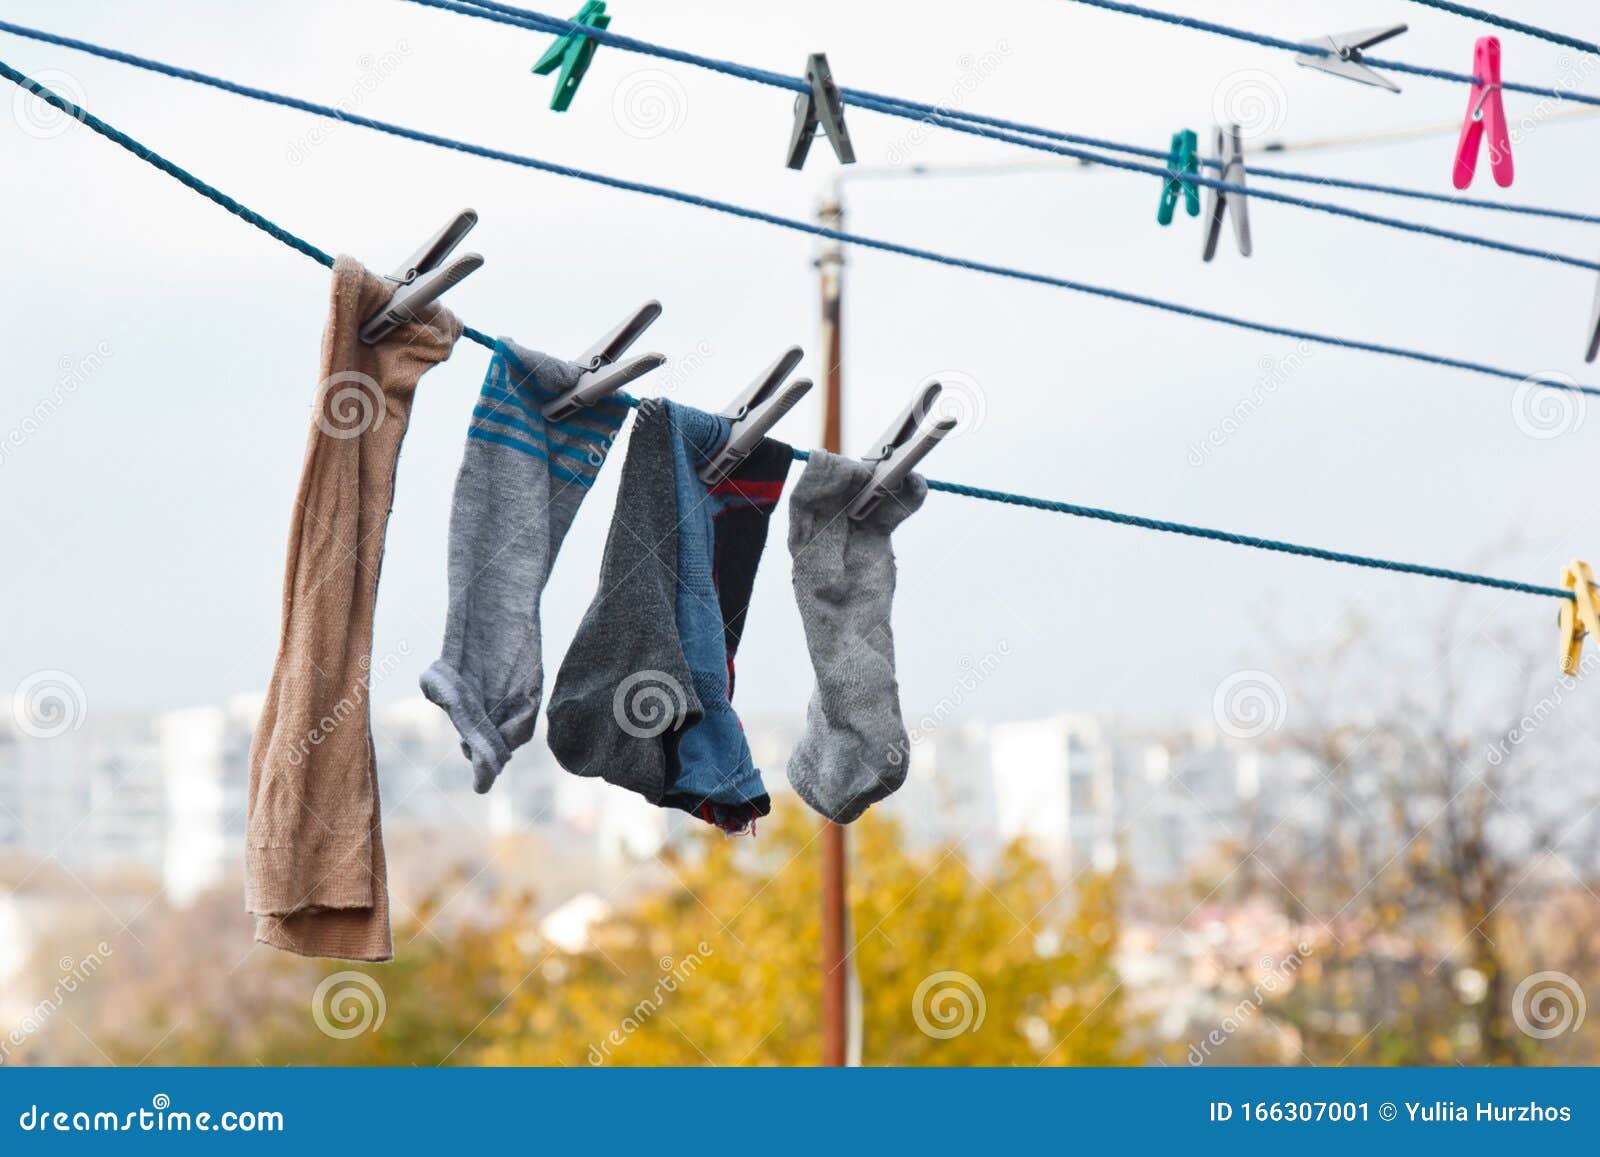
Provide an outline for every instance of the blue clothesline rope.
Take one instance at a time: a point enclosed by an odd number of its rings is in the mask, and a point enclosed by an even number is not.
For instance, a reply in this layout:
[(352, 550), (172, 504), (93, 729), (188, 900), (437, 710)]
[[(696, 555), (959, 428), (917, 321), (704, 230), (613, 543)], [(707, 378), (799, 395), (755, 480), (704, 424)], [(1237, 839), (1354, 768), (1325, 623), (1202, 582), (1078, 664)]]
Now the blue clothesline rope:
[[(1163, 165), (1143, 164), (1073, 146), (1068, 135), (1021, 124), (1013, 129), (993, 126), (991, 117), (978, 120), (953, 110), (842, 86), (840, 92), (848, 103), (874, 111), (1043, 152), (1163, 179), (1183, 179), (1195, 184), (1409, 232), (1600, 272), (1600, 262), (1395, 218), (1251, 186), (1247, 187), (1207, 176), (1176, 173)], [(803, 79), (654, 44), (491, 0), (410, 0), (420, 5), (549, 34), (576, 32), (605, 45), (688, 64), (764, 84), (800, 92), (810, 91)], [(1078, 138), (1078, 142), (1166, 161), (1166, 154), (1091, 138)]]
[(1425, 6), (1510, 30), (1555, 44), (1600, 56), (1600, 45), (1534, 26), (1474, 7), (1438, 0), (1411, 0)]
[[(1567, 599), (1574, 597), (1566, 590), (1471, 573), (1340, 552), (1101, 509), (945, 481), (929, 480), (929, 489), (974, 499), (1052, 512), (1354, 566), (1416, 575), (1500, 590)], [(279, 241), (308, 256), (325, 267), (331, 267), (334, 259), (326, 252), (291, 233), (23, 73), (0, 60), (0, 75), (17, 85)], [(463, 335), (493, 350), (494, 340), (468, 326)], [(807, 451), (796, 450), (796, 458), (808, 458)]]
[[(1600, 215), (1497, 201), (1263, 167), (1250, 168), (1252, 176), (1381, 194), (1470, 208), (1594, 224), (1600, 223)], [(868, 99), (901, 106), (923, 119), (929, 112), (995, 129), (1164, 161), (1168, 158), (1166, 151), (1082, 134), (1071, 133), (1001, 118), (843, 87), (846, 100)], [(653, 45), (603, 30), (589, 29), (584, 32), (613, 47), (669, 59), (750, 80), (804, 92), (805, 82), (793, 77)], [(572, 23), (493, 0), (465, 0), (471, 12), (454, 0), (413, 0), (421, 4), (531, 30), (557, 34), (578, 27)], [(1201, 162), (1208, 168), (1221, 169), (1221, 160), (1206, 158)]]
[(1509, 370), (1465, 359), (1250, 320), (1112, 288), (977, 261), (856, 234), (644, 182), (628, 180), (466, 142), (373, 119), (355, 113), (248, 86), (97, 45), (0, 21), (0, 29), (261, 101), (279, 105), (453, 151), (686, 204), (815, 236), (976, 272), (1073, 291), (1269, 335), (1383, 355), (1518, 382), (1536, 381), (1552, 389), (1600, 396), (1600, 387), (1561, 381), (1544, 374)]
[[(1071, 0), (1075, 2), (1110, 11), (1196, 30), (1281, 50), (1327, 56), (1331, 54), (1327, 46), (1286, 40), (1230, 26), (1116, 0)], [(1425, 67), (1363, 54), (1363, 61), (1372, 67), (1455, 83), (1474, 84), (1480, 79), (1473, 74)], [(1503, 90), (1558, 100), (1600, 106), (1600, 97), (1574, 91), (1505, 81), (1502, 85)]]

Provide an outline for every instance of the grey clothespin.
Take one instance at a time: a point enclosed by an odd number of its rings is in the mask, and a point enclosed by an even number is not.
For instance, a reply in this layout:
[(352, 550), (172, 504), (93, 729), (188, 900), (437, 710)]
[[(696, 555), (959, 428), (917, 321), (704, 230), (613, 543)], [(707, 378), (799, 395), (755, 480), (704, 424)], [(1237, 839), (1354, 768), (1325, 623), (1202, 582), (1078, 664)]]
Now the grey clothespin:
[(863, 519), (883, 499), (896, 492), (912, 470), (958, 424), (954, 418), (929, 421), (934, 403), (942, 389), (941, 384), (934, 380), (922, 387), (862, 460), (875, 465), (872, 479), (849, 506), (847, 512), (853, 520)]
[(401, 325), (421, 319), (419, 312), (483, 264), (484, 258), (479, 253), (467, 253), (447, 265), (441, 264), (479, 220), (475, 211), (467, 207), (420, 248), (408, 261), (385, 279), (397, 286), (385, 306), (365, 322), (359, 332), (360, 341), (369, 345), (375, 344)]
[(662, 305), (653, 299), (641, 306), (575, 360), (583, 369), (577, 383), (569, 390), (541, 407), (541, 414), (549, 421), (562, 421), (578, 411), (614, 394), (629, 383), (665, 363), (666, 357), (658, 353), (645, 354), (620, 364), (619, 360), (626, 351), (662, 313)]
[(718, 453), (697, 472), (702, 481), (713, 483), (725, 477), (758, 447), (763, 437), (812, 387), (812, 380), (802, 378), (783, 385), (802, 359), (802, 349), (792, 346), (728, 406), (721, 414), (733, 423), (729, 439)]
[(1597, 286), (1596, 295), (1592, 309), (1589, 330), (1589, 339), (1585, 361), (1592, 364), (1600, 355), (1600, 286)]
[(843, 99), (834, 81), (825, 53), (809, 55), (805, 76), (810, 89), (796, 96), (793, 132), (788, 151), (787, 167), (798, 170), (803, 167), (812, 141), (819, 126), (824, 130), (841, 164), (854, 164), (856, 159), (845, 121)]
[[(1204, 262), (1212, 261), (1217, 251), (1224, 216), (1231, 214), (1236, 241), (1241, 254), (1247, 258), (1252, 254), (1252, 246), (1248, 215), (1248, 198), (1242, 193), (1206, 186), (1206, 235), (1203, 253)], [(1232, 124), (1225, 130), (1220, 124), (1215, 131), (1215, 151), (1219, 166), (1219, 180), (1230, 185), (1245, 186), (1246, 172), (1240, 125)]]
[(1402, 24), (1372, 27), (1338, 34), (1327, 35), (1311, 43), (1329, 49), (1329, 54), (1300, 53), (1295, 56), (1296, 63), (1364, 84), (1384, 88), (1396, 93), (1401, 92), (1401, 88), (1387, 77), (1367, 66), (1363, 60), (1363, 51), (1408, 31), (1408, 25)]

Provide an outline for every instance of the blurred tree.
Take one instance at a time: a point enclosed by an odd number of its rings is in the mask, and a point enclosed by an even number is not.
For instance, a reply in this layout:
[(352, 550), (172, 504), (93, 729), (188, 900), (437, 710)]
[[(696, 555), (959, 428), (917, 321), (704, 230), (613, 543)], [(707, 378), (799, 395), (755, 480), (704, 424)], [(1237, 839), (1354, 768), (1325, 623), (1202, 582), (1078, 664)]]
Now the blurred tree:
[(1291, 990), (1269, 1008), (1270, 1018), (1294, 1030), (1302, 1058), (1316, 1064), (1573, 1064), (1600, 1055), (1595, 1024), (1584, 1029), (1582, 977), (1593, 976), (1600, 938), (1591, 889), (1600, 832), (1600, 787), (1584, 772), (1594, 740), (1593, 713), (1575, 705), (1596, 690), (1581, 685), (1600, 663), (1592, 647), (1576, 680), (1561, 676), (1551, 652), (1527, 653), (1525, 641), (1490, 634), (1458, 604), (1449, 604), (1422, 638), (1396, 637), (1352, 616), (1335, 639), (1295, 640), (1274, 648), (1277, 669), (1298, 674), (1286, 744), (1309, 756), (1320, 771), (1313, 806), (1254, 825), (1223, 884), (1203, 886), (1223, 899), (1276, 894), (1287, 917), (1314, 930), (1315, 949)]
[[(680, 886), (595, 930), (596, 951), (577, 955), (550, 954), (480, 1033), (489, 1039), (482, 1061), (515, 1064), (818, 1064), (820, 1057), (820, 916), (816, 824), (789, 806), (763, 828), (759, 845), (710, 836), (674, 865)], [(876, 1065), (1109, 1064), (1127, 1062), (1122, 1001), (1114, 966), (1116, 881), (1096, 876), (1083, 883), (1067, 906), (1048, 868), (1015, 847), (990, 872), (979, 875), (952, 848), (920, 854), (905, 850), (893, 826), (870, 815), (855, 826), (851, 903), (858, 947), (854, 960), (862, 996), (863, 1062)]]
[[(396, 927), (396, 961), (380, 967), (308, 960), (254, 947), (235, 890), (218, 890), (185, 910), (152, 906), (117, 943), (113, 959), (16, 1056), (13, 1063), (513, 1065), (806, 1064), (819, 1061), (820, 933), (816, 823), (793, 802), (762, 826), (760, 840), (731, 840), (709, 832), (664, 861), (676, 882), (590, 928), (591, 947), (567, 952), (537, 934), (532, 896), (511, 894), (471, 920), (445, 920), (453, 906), (432, 901)], [(852, 886), (866, 1063), (911, 1065), (1106, 1064), (1129, 1062), (1122, 995), (1115, 971), (1117, 880), (1090, 875), (1066, 892), (1043, 863), (1012, 848), (989, 870), (978, 873), (953, 849), (914, 853), (904, 848), (893, 825), (870, 816), (855, 825)], [(51, 945), (39, 957), (54, 962), (61, 946)], [(446, 882), (440, 894), (455, 896), (460, 882)], [(47, 967), (33, 980), (45, 991)]]

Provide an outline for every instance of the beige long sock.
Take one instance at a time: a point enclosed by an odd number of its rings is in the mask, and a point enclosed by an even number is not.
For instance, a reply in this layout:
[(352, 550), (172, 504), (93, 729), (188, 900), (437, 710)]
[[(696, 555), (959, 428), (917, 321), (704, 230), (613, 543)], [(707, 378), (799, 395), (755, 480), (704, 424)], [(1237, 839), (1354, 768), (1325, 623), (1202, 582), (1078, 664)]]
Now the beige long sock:
[(408, 323), (373, 347), (360, 343), (357, 330), (384, 302), (392, 287), (347, 256), (334, 266), (331, 308), (323, 340), (321, 373), (288, 542), (279, 650), (251, 751), (245, 876), (247, 909), (257, 916), (256, 939), (301, 955), (373, 961), (393, 958), (377, 776), (368, 698), (375, 599), (400, 446), (407, 427), (415, 388), (425, 370), (449, 357), (462, 323), (441, 307), (426, 324)]

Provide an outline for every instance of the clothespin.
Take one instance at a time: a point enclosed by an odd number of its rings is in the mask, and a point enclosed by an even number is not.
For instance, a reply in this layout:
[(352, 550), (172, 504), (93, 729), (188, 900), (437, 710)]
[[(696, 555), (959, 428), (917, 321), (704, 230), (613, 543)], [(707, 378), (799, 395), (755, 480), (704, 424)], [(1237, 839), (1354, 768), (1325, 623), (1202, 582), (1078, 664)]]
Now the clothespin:
[[(1206, 190), (1206, 237), (1202, 259), (1209, 263), (1215, 256), (1220, 239), (1223, 217), (1231, 212), (1234, 233), (1241, 255), (1248, 257), (1253, 253), (1248, 215), (1247, 197), (1243, 194), (1208, 186)], [(1219, 179), (1226, 184), (1245, 186), (1246, 174), (1241, 129), (1238, 124), (1232, 124), (1226, 131), (1220, 124), (1215, 130), (1215, 149), (1219, 167)]]
[(699, 477), (708, 484), (720, 481), (757, 448), (765, 434), (813, 387), (810, 379), (797, 379), (785, 386), (785, 381), (802, 360), (802, 349), (792, 346), (727, 407), (721, 414), (732, 422), (731, 434), (722, 449), (698, 471)]
[[(1199, 216), (1201, 209), (1198, 185), (1178, 177), (1168, 177), (1165, 181), (1157, 219), (1162, 226), (1169, 226), (1172, 222), (1178, 197), (1182, 193), (1187, 211), (1191, 217)], [(1199, 175), (1198, 138), (1194, 130), (1183, 130), (1173, 134), (1167, 167), (1171, 173)]]
[[(559, 65), (561, 69), (550, 106), (555, 111), (566, 111), (593, 58), (597, 45), (593, 39), (574, 31), (563, 34), (550, 46), (531, 70), (536, 75), (548, 75)], [(611, 17), (605, 13), (605, 0), (587, 0), (572, 22), (604, 31), (609, 25)]]
[(1585, 359), (1588, 363), (1593, 363), (1600, 354), (1600, 285), (1597, 285), (1596, 293), (1591, 312), (1591, 318), (1589, 328), (1589, 341)]
[(932, 406), (942, 389), (940, 382), (932, 381), (920, 388), (912, 400), (883, 433), (863, 460), (874, 465), (873, 478), (852, 502), (847, 511), (852, 520), (862, 520), (885, 498), (896, 492), (913, 469), (958, 424), (954, 418), (926, 421), (932, 415)]
[(1563, 601), (1559, 614), (1562, 649), (1562, 669), (1567, 676), (1579, 675), (1583, 640), (1587, 634), (1600, 646), (1600, 591), (1595, 587), (1592, 571), (1588, 564), (1575, 559), (1561, 572), (1561, 586), (1574, 595), (1572, 599)]
[(365, 322), (358, 334), (363, 344), (375, 344), (401, 325), (421, 319), (419, 312), (483, 264), (484, 258), (479, 253), (468, 253), (441, 267), (443, 262), (478, 221), (476, 212), (469, 208), (463, 210), (431, 238), (404, 264), (385, 279), (397, 286), (384, 307)]
[(541, 414), (549, 421), (562, 421), (583, 408), (591, 406), (615, 393), (631, 382), (665, 363), (666, 357), (658, 353), (645, 354), (619, 365), (619, 360), (626, 351), (662, 313), (660, 302), (651, 300), (641, 306), (576, 360), (583, 370), (576, 384), (566, 392), (541, 407)]
[(1328, 54), (1300, 53), (1294, 58), (1297, 64), (1364, 84), (1384, 88), (1395, 93), (1401, 92), (1400, 86), (1364, 63), (1362, 51), (1408, 31), (1408, 25), (1402, 23), (1397, 25), (1379, 26), (1324, 36), (1314, 43), (1328, 49)]
[(1464, 190), (1472, 184), (1483, 138), (1487, 133), (1492, 173), (1498, 186), (1509, 187), (1513, 182), (1514, 172), (1508, 126), (1503, 103), (1501, 69), (1501, 48), (1499, 38), (1490, 36), (1477, 39), (1474, 57), (1474, 74), (1476, 81), (1472, 87), (1456, 155), (1453, 177), (1455, 188)]
[(794, 107), (794, 125), (788, 152), (787, 167), (797, 170), (803, 167), (812, 141), (819, 126), (823, 129), (841, 164), (854, 164), (856, 159), (844, 117), (844, 105), (825, 54), (817, 53), (809, 56), (804, 76), (810, 90), (797, 95)]

